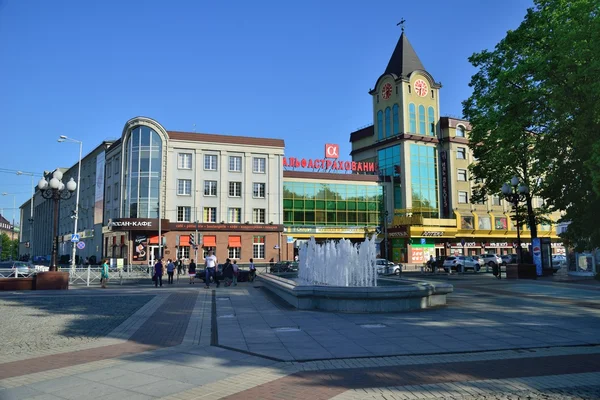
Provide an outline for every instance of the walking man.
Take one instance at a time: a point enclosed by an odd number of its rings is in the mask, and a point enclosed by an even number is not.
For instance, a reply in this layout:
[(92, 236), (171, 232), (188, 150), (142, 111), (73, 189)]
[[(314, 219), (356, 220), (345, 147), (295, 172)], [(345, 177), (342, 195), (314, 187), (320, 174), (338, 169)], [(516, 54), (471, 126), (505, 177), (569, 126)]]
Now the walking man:
[(168, 261), (167, 268), (168, 280), (168, 284), (173, 284), (173, 279), (175, 267), (175, 266), (170, 258)]
[(160, 283), (160, 287), (162, 287), (163, 265), (161, 259), (158, 259), (154, 267), (155, 271), (155, 287), (158, 287)]
[(205, 266), (206, 270), (205, 279), (206, 288), (208, 289), (210, 285), (210, 277), (213, 276), (218, 289), (220, 284), (217, 274), (216, 267), (217, 269), (217, 259), (213, 252), (209, 250), (208, 255), (205, 259)]

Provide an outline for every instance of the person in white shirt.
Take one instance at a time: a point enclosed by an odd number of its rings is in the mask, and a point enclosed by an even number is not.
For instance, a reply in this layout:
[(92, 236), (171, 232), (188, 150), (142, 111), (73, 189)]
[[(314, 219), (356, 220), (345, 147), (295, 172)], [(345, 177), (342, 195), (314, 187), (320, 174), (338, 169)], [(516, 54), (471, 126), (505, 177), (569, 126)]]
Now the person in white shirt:
[(236, 259), (235, 261), (234, 259), (232, 267), (233, 269), (233, 285), (236, 286), (237, 286), (238, 276), (239, 270)]
[(210, 283), (210, 277), (213, 276), (215, 282), (218, 288), (220, 284), (217, 274), (218, 271), (216, 271), (217, 267), (217, 258), (212, 251), (208, 251), (208, 255), (205, 259), (205, 265), (206, 269), (205, 278), (205, 288), (209, 289)]

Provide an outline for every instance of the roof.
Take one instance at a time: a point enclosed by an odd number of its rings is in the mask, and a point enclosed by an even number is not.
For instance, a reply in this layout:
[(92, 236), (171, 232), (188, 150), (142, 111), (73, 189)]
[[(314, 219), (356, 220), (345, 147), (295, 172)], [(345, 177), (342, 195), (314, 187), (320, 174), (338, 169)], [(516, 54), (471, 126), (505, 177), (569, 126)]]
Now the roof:
[(244, 145), (248, 145), (285, 148), (285, 144), (283, 139), (262, 138), (241, 136), (224, 135), (188, 132), (171, 131), (167, 131), (169, 138), (173, 140), (192, 141), (233, 144)]
[(368, 126), (360, 129), (350, 134), (350, 142), (354, 142), (364, 138), (370, 137), (374, 135), (374, 125), (370, 125)]
[(399, 39), (385, 71), (383, 75), (390, 74), (394, 74), (400, 77), (406, 77), (415, 70), (421, 70), (425, 71), (425, 69), (419, 58), (407, 38), (403, 31)]

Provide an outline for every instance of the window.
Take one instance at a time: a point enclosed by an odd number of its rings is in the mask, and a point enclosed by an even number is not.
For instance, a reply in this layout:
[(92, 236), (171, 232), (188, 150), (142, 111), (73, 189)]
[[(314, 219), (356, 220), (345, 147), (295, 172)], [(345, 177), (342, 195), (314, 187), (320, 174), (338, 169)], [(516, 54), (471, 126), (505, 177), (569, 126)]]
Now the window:
[(119, 196), (119, 183), (115, 183), (113, 187), (113, 195), (114, 200), (118, 200)]
[(189, 259), (190, 257), (190, 246), (180, 246), (178, 252), (178, 258), (185, 259)]
[(253, 158), (253, 172), (256, 173), (265, 173), (266, 169), (266, 159), (264, 158)]
[(210, 181), (206, 180), (208, 181), (204, 181), (204, 195), (207, 196), (217, 196), (217, 181)]
[(495, 217), (495, 229), (498, 230), (507, 230), (507, 218), (503, 217)]
[(457, 170), (458, 176), (458, 181), (466, 181), (467, 179), (467, 171), (464, 169), (459, 169)]
[(110, 177), (112, 173), (112, 163), (110, 162), (106, 164), (106, 173), (107, 177)]
[(265, 188), (266, 184), (264, 183), (253, 183), (253, 197), (256, 198), (265, 198)]
[(232, 172), (241, 172), (242, 170), (242, 157), (240, 156), (230, 156), (229, 159), (229, 171)]
[(388, 137), (392, 136), (391, 127), (391, 111), (390, 107), (387, 107), (385, 110), (385, 137)]
[(228, 250), (228, 257), (231, 259), (237, 259), (241, 258), (241, 248), (239, 247), (230, 247)]
[(208, 154), (204, 156), (204, 169), (207, 170), (212, 170), (216, 171), (217, 169), (217, 155), (208, 155)]
[[(394, 104), (393, 109), (393, 134), (395, 135), (399, 134), (399, 108), (398, 104)], [(396, 85), (396, 89), (397, 91), (397, 87)]]
[(177, 194), (180, 195), (191, 195), (191, 182), (193, 182), (189, 179), (178, 179)]
[(428, 107), (428, 123), (430, 128), (430, 132), (429, 132), (431, 136), (435, 136), (435, 115), (434, 108), (432, 107)]
[(241, 197), (242, 186), (242, 182), (229, 182), (229, 196), (232, 197)]
[(228, 213), (228, 222), (233, 223), (241, 223), (241, 208), (229, 208)]
[(474, 229), (474, 217), (470, 216), (465, 216), (461, 217), (461, 229)]
[(490, 217), (480, 216), (478, 219), (478, 229), (481, 230), (491, 230), (491, 219)]
[(265, 237), (263, 236), (254, 236), (253, 239), (253, 258), (256, 259), (264, 259), (265, 257)]
[(465, 128), (462, 126), (458, 126), (456, 130), (456, 137), (460, 137), (464, 138), (465, 136)]
[(419, 134), (425, 135), (426, 133), (426, 122), (425, 108), (423, 105), (419, 105), (418, 109), (419, 117)]
[(457, 159), (466, 159), (466, 148), (462, 147), (458, 147), (457, 150)]
[(106, 193), (106, 202), (109, 203), (111, 199), (111, 186), (108, 186), (107, 184)]
[(498, 195), (494, 195), (493, 197), (492, 195), (492, 205), (495, 206), (500, 206), (501, 204), (501, 200), (499, 196)]
[(377, 128), (378, 140), (382, 140), (384, 138), (383, 125), (383, 111), (379, 110), (377, 114)]
[(217, 209), (216, 207), (204, 207), (203, 212), (203, 221), (206, 222), (212, 223), (216, 223)]
[(464, 204), (468, 202), (468, 199), (467, 192), (463, 191), (459, 191), (458, 194), (458, 203)]
[(120, 159), (119, 157), (115, 157), (113, 164), (114, 170), (114, 174), (118, 174), (120, 170)]
[(178, 206), (177, 209), (177, 222), (190, 222), (191, 220), (191, 207), (187, 206)]
[[(416, 109), (414, 104), (410, 102), (409, 107), (409, 132), (412, 133), (416, 133)], [(409, 92), (410, 94), (410, 89)]]
[(192, 169), (192, 154), (190, 153), (179, 153), (178, 156), (178, 169)]
[(263, 224), (266, 222), (265, 213), (265, 209), (253, 209), (253, 223), (258, 224)]

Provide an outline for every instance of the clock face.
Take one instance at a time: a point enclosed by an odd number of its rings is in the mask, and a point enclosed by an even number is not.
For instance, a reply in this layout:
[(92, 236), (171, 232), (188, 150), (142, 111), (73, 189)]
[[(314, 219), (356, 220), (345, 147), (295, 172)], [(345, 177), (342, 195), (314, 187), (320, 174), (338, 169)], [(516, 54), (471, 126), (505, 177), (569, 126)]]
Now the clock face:
[(415, 91), (418, 96), (423, 97), (427, 95), (428, 91), (428, 87), (427, 83), (423, 80), (419, 79), (414, 82), (414, 87)]
[(387, 83), (382, 87), (381, 92), (382, 97), (384, 100), (388, 100), (391, 97), (392, 93), (392, 85), (389, 83)]

